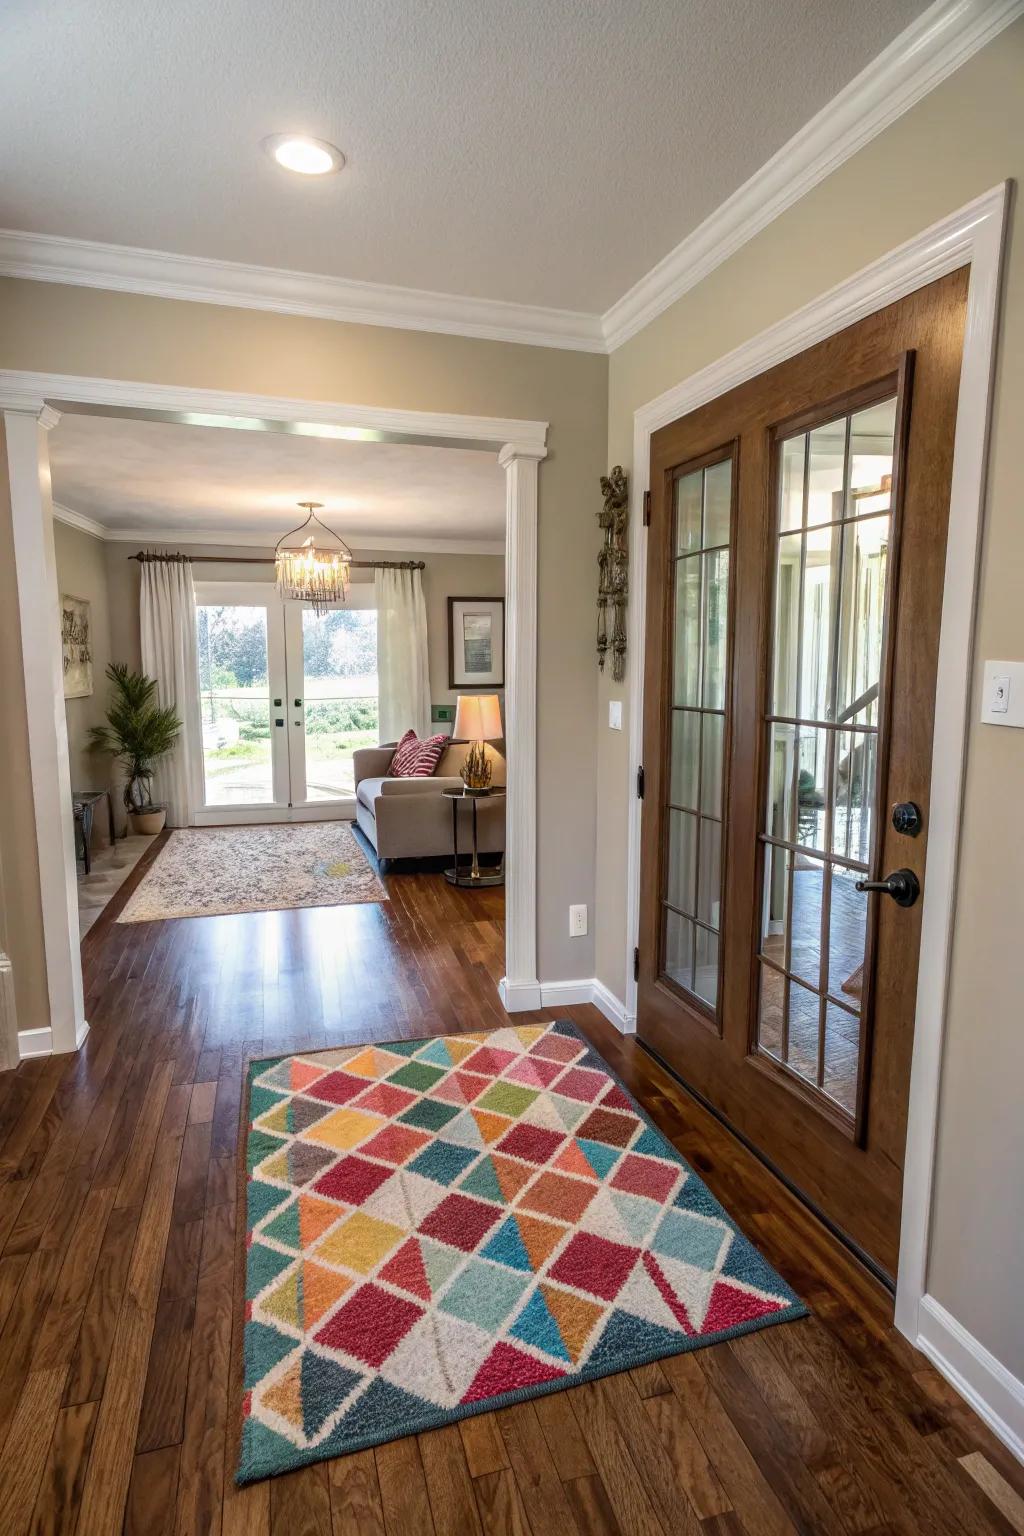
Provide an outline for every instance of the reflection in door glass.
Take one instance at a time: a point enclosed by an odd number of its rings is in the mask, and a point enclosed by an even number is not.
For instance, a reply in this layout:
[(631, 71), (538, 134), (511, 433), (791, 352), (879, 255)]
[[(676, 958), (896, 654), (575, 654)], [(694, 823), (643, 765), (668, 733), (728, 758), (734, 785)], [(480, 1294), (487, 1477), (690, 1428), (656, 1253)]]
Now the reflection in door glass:
[(866, 899), (853, 889), (871, 861), (877, 791), (878, 739), (887, 608), (896, 399), (891, 398), (789, 438), (779, 443), (770, 712), (765, 721), (767, 762), (759, 957), (758, 1049), (778, 1061), (852, 1117), (855, 1112), (861, 1060), (862, 1002), (868, 931)]
[(267, 609), (262, 606), (224, 605), (199, 605), (196, 610), (205, 794), (206, 806), (273, 804), (274, 798), (270, 735), (271, 731), (267, 639)]
[(728, 690), (729, 562), (732, 498), (732, 460), (728, 458), (678, 477), (674, 486), (674, 525), (672, 547), (675, 552), (674, 601), (672, 617), (672, 710), (663, 823), (667, 830), (662, 889), (661, 975), (717, 1010), (722, 876), (724, 725)]
[(374, 610), (338, 608), (318, 615), (308, 608), (302, 612), (306, 800), (319, 801), (354, 795), (353, 754), (356, 748), (378, 743), (377, 615)]

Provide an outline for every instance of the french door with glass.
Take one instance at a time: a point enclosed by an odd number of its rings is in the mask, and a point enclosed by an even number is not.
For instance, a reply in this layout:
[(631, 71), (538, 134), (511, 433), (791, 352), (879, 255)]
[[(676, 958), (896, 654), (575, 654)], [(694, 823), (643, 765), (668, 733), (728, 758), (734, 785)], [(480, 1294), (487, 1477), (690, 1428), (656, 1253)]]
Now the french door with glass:
[(354, 804), (353, 750), (377, 742), (376, 616), (372, 587), (353, 588), (346, 606), (317, 616), (308, 605), (282, 601), (273, 585), (261, 582), (213, 583), (196, 583), (198, 679), (202, 718), (202, 779), (205, 803), (196, 820), (207, 823), (353, 815)]
[(644, 799), (637, 1029), (643, 1041), (740, 1133), (887, 1277), (895, 1276), (927, 833), (934, 691), (953, 444), (967, 277), (958, 271), (662, 429), (652, 442), (644, 724)]

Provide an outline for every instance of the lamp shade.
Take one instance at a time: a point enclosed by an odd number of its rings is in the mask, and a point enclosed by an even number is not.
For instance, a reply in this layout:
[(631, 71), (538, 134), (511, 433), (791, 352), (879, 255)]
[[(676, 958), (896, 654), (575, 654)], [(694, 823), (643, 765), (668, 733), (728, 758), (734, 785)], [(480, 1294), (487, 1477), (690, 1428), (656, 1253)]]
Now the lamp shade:
[(456, 715), (453, 730), (453, 739), (475, 741), (500, 739), (503, 733), (499, 700), (496, 694), (458, 696)]

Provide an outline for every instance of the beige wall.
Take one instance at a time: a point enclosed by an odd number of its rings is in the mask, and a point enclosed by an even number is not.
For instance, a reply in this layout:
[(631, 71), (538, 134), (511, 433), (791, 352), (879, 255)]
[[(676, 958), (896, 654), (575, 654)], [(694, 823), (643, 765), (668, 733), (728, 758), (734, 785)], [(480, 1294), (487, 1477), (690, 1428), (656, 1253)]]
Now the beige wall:
[[(104, 672), (112, 656), (110, 644), (110, 626), (104, 541), (89, 533), (55, 520), (54, 529), (57, 576), (60, 593), (89, 600), (93, 659), (93, 692), (91, 696), (65, 700), (72, 789), (105, 789), (110, 781), (110, 759), (88, 750), (88, 735), (90, 727), (104, 722), (109, 688)], [(99, 834), (105, 834), (106, 823), (102, 811), (97, 820)]]
[(0, 730), (0, 844), (4, 889), (0, 906), (5, 928), (3, 943), (12, 961), (18, 1028), (22, 1030), (47, 1027), (50, 1022), (45, 959), (42, 944), (42, 908), (35, 831), (35, 815), (29, 771), (29, 751), (20, 632), (19, 607), (15, 572), (4, 424), (0, 414), (0, 697), (3, 701), (3, 726)]
[[(1019, 1377), (1024, 1377), (1024, 1340), (1019, 1301), (1024, 1272), (1024, 1115), (1020, 1110), (1024, 1063), (1024, 733), (977, 724), (982, 658), (1024, 658), (1024, 472), (1021, 467), (1020, 424), (1024, 411), (1024, 250), (1018, 213), (1010, 239), (979, 605), (959, 902), (942, 1098), (930, 1289), (942, 1304)], [(611, 357), (609, 384), (609, 461), (630, 467), (634, 410), (803, 304), (1005, 178), (1024, 179), (1024, 22), (1019, 22)], [(597, 974), (620, 996), (625, 983), (625, 919), (622, 876), (626, 851), (627, 735), (607, 730), (607, 699), (625, 693), (603, 681), (599, 688)]]
[[(593, 975), (593, 937), (568, 939), (568, 905), (593, 901), (595, 790), (594, 760), (596, 675), (592, 645), (598, 491), (606, 453), (608, 363), (604, 357), (549, 349), (307, 319), (8, 279), (0, 282), (0, 367), (129, 379), (369, 405), (549, 421), (549, 454), (539, 471), (539, 645), (542, 658), (538, 691), (538, 960), (540, 977), (553, 980)], [(116, 655), (122, 644), (116, 612), (112, 614), (111, 644)]]

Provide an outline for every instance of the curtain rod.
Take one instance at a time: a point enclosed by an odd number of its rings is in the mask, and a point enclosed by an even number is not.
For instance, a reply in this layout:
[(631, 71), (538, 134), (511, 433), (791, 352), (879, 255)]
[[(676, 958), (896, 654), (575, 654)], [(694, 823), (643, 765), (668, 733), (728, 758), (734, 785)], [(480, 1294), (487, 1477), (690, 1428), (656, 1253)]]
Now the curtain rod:
[[(179, 562), (245, 564), (275, 564), (274, 557), (214, 556), (189, 556), (179, 553), (153, 553), (140, 550), (126, 558), (142, 563), (172, 563)], [(353, 559), (350, 564), (352, 569), (380, 569), (423, 570), (427, 567), (425, 561), (360, 560)]]

